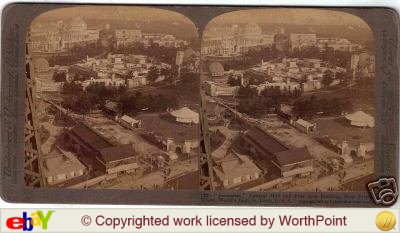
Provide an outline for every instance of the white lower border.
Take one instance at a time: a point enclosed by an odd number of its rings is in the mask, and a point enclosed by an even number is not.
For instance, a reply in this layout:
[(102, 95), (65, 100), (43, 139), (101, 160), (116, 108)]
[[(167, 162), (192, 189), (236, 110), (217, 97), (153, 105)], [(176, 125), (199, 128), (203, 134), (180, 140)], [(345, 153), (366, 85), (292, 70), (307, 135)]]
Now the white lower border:
[[(105, 209), (1, 209), (1, 232), (16, 232), (23, 231), (23, 229), (9, 229), (10, 224), (16, 228), (22, 227), (21, 222), (25, 218), (32, 218), (34, 226), (26, 226), (25, 231), (66, 232), (193, 232), (322, 232), (381, 232), (375, 222), (377, 215), (386, 209), (376, 208), (372, 209), (350, 208), (232, 208), (155, 208)], [(391, 232), (399, 232), (399, 209), (388, 209), (395, 217), (397, 221)], [(181, 220), (185, 224), (177, 224)]]

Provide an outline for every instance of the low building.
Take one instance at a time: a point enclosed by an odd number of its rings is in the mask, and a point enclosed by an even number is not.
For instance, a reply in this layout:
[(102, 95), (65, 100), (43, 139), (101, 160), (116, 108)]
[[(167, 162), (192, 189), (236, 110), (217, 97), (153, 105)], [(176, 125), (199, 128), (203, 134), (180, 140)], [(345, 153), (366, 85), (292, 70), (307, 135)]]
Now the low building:
[(241, 134), (243, 141), (243, 148), (250, 152), (250, 154), (256, 162), (259, 167), (263, 169), (264, 173), (273, 173), (277, 175), (283, 176), (286, 178), (307, 176), (311, 174), (313, 165), (311, 156), (306, 148), (290, 148), (260, 128), (255, 126), (246, 132)]
[(289, 77), (288, 79), (287, 77), (287, 81), (283, 82), (269, 82), (267, 81), (263, 84), (257, 86), (257, 89), (259, 94), (266, 89), (273, 88), (278, 88), (280, 91), (285, 92), (290, 92), (298, 90), (300, 90), (300, 84), (296, 82), (291, 82)]
[(98, 169), (104, 171), (108, 174), (119, 173), (121, 172), (126, 173), (130, 173), (135, 171), (138, 167), (136, 160), (136, 153), (133, 149), (132, 144), (127, 144), (123, 145), (119, 145), (105, 148), (101, 149), (96, 157)]
[(124, 115), (120, 117), (117, 116), (116, 118), (117, 122), (118, 122), (123, 126), (129, 129), (139, 128), (141, 125), (141, 121), (139, 120), (137, 120), (127, 115)]
[(199, 114), (196, 112), (192, 110), (187, 107), (182, 107), (182, 108), (170, 112), (171, 116), (173, 116), (177, 122), (184, 123), (188, 124), (189, 123), (199, 124)]
[(131, 144), (119, 145), (115, 145), (110, 142), (101, 135), (83, 123), (79, 123), (66, 133), (63, 140), (70, 150), (78, 155), (81, 161), (83, 161), (90, 170), (98, 171), (104, 174), (108, 174), (126, 172), (132, 172), (137, 168), (136, 157), (136, 153)]
[(140, 40), (142, 36), (141, 30), (133, 29), (116, 29), (115, 32), (116, 38), (116, 42), (117, 46), (125, 46), (130, 45)]
[(375, 122), (374, 117), (362, 111), (358, 111), (350, 114), (348, 114), (344, 117), (346, 118), (350, 125), (360, 127), (367, 127), (371, 128), (375, 126)]
[(210, 76), (213, 77), (219, 77), (224, 76), (225, 73), (223, 65), (219, 62), (214, 62), (210, 64), (209, 67)]
[(209, 81), (208, 81), (204, 83), (205, 93), (210, 96), (235, 96), (237, 93), (239, 89), (239, 86), (230, 86), (226, 85), (226, 86), (219, 85), (213, 82)]
[(297, 48), (298, 49), (302, 49), (308, 47), (315, 46), (317, 41), (316, 34), (297, 34), (291, 33), (289, 36), (289, 41), (290, 47), (292, 50)]
[(57, 154), (53, 155), (49, 155), (43, 158), (42, 173), (44, 177), (47, 184), (51, 186), (60, 184), (72, 179), (79, 177), (83, 175), (87, 172), (87, 168), (70, 152), (61, 150), (62, 149), (56, 148)]
[(306, 92), (318, 90), (322, 88), (322, 85), (320, 80), (309, 80), (301, 84), (301, 88), (303, 92)]
[(295, 108), (291, 105), (284, 104), (280, 104), (280, 106), (277, 111), (278, 115), (285, 119), (290, 120), (293, 118), (293, 108)]
[(117, 102), (111, 101), (107, 101), (103, 108), (104, 113), (112, 117), (118, 116), (120, 114), (119, 105)]
[(228, 158), (226, 158), (216, 166), (213, 167), (214, 172), (217, 177), (222, 183), (225, 188), (231, 188), (259, 178), (262, 176), (262, 170), (257, 167), (246, 155), (241, 155), (234, 153)]
[(317, 131), (316, 130), (316, 123), (311, 123), (307, 121), (300, 118), (297, 120), (292, 122), (293, 126), (300, 131), (307, 134), (311, 132)]
[(297, 148), (276, 153), (272, 161), (272, 162), (276, 167), (279, 171), (282, 177), (305, 177), (310, 176), (313, 171), (313, 159), (306, 147), (301, 148)]
[(117, 88), (121, 88), (126, 86), (126, 83), (124, 79), (120, 78), (93, 78), (93, 77), (88, 80), (83, 81), (82, 84), (83, 89), (85, 90), (91, 85), (99, 84), (103, 85), (108, 88), (113, 88), (113, 87)]

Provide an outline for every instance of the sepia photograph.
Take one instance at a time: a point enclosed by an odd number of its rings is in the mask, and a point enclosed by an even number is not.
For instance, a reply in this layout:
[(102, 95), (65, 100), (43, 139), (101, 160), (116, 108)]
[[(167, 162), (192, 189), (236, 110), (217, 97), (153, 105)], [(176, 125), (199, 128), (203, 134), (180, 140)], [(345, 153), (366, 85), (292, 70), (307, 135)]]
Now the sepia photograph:
[(277, 8), (273, 9), (257, 9), (234, 11), (217, 16), (206, 25), (201, 40), (201, 79), (203, 96), (202, 100), (205, 107), (204, 123), (207, 127), (210, 144), (207, 153), (207, 161), (214, 190), (316, 192), (341, 192), (367, 191), (366, 185), (374, 178), (375, 140), (374, 134), (375, 126), (374, 92), (375, 72), (374, 39), (371, 29), (362, 19), (349, 13), (330, 10), (310, 9)]
[(200, 87), (200, 44), (196, 27), (188, 18), (176, 12), (148, 7), (114, 6), (80, 6), (55, 9), (39, 15), (30, 25), (26, 39), (28, 60), (27, 65), (28, 77), (25, 122), (25, 185), (36, 187), (59, 187), (79, 189), (173, 190), (198, 190), (198, 168)]

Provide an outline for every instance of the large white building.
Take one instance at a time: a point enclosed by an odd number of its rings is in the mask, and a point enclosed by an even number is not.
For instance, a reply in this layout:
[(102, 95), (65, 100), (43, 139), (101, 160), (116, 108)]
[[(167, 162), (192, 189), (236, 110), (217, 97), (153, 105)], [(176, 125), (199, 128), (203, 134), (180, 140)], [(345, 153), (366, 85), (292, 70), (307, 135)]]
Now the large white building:
[(350, 52), (355, 51), (361, 49), (361, 45), (354, 43), (350, 42), (348, 39), (342, 38), (317, 38), (317, 47), (321, 50), (325, 50), (326, 48), (330, 48), (334, 50), (344, 51), (348, 51)]
[(80, 17), (77, 17), (66, 23), (62, 21), (46, 23), (36, 23), (32, 25), (30, 29), (31, 33), (30, 37), (31, 45), (32, 52), (51, 53), (61, 52), (71, 48), (76, 45), (84, 43), (92, 43), (97, 41), (99, 36), (99, 30), (95, 29), (88, 29), (87, 23)]
[(250, 23), (240, 28), (237, 24), (230, 27), (217, 27), (209, 28), (205, 31), (202, 44), (202, 54), (206, 56), (210, 55), (215, 56), (229, 57), (241, 54), (246, 52), (253, 48), (259, 48), (263, 47), (272, 46), (275, 37), (271, 34), (263, 34), (261, 28), (258, 24), (254, 23)]
[(216, 83), (209, 81), (207, 81), (204, 83), (205, 87), (205, 91), (207, 95), (212, 96), (233, 96), (237, 95), (238, 89), (239, 91), (239, 86), (233, 86), (219, 85)]
[(298, 48), (296, 49), (301, 49), (313, 46), (317, 45), (316, 44), (317, 38), (315, 33), (309, 34), (297, 34), (291, 33), (289, 36), (289, 41), (290, 47), (292, 50)]
[(142, 37), (142, 33), (141, 30), (133, 29), (117, 29), (116, 31), (115, 29), (116, 35), (116, 40), (117, 46), (124, 46), (140, 41)]

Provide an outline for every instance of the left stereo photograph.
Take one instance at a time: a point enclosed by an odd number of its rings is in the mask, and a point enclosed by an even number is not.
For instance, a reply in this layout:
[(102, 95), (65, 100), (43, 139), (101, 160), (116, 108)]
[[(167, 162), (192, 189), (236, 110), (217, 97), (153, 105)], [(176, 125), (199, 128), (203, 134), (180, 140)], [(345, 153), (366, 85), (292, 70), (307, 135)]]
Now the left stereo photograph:
[(200, 130), (199, 110), (200, 106), (199, 77), (200, 45), (197, 29), (189, 19), (176, 12), (148, 7), (110, 6), (76, 6), (50, 10), (37, 16), (31, 23), (26, 34), (27, 64), (25, 127), (25, 154), (24, 177), (25, 185), (33, 187), (51, 187), (79, 189), (169, 190), (198, 190), (198, 169)]

